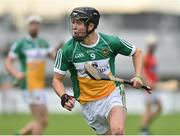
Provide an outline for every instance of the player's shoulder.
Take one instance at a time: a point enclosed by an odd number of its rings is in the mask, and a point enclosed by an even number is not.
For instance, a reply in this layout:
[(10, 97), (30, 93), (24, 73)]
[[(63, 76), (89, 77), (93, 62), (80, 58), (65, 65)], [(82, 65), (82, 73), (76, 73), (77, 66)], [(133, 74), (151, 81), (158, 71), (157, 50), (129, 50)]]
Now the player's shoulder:
[(62, 48), (63, 51), (66, 52), (72, 52), (74, 49), (77, 42), (78, 41), (75, 41), (72, 37), (70, 40), (66, 42)]
[(110, 47), (116, 45), (120, 43), (120, 39), (119, 36), (106, 34), (102, 33), (99, 33), (100, 36), (103, 41), (107, 43)]
[(120, 38), (118, 36), (107, 34), (102, 33), (98, 33), (102, 39), (108, 42), (113, 42), (118, 40)]
[(23, 36), (23, 38), (17, 40), (13, 42), (12, 46), (21, 47), (26, 41), (26, 40)]
[(99, 32), (97, 33), (102, 37), (112, 38), (116, 38), (118, 36), (107, 34)]
[(75, 48), (76, 42), (75, 40), (71, 39), (65, 43), (62, 48), (59, 49), (58, 52), (64, 54), (62, 55), (66, 57), (70, 60), (72, 58), (73, 52)]
[(12, 52), (17, 51), (21, 51), (23, 48), (25, 42), (26, 42), (25, 38), (20, 38), (22, 39), (19, 39), (13, 42), (11, 46), (10, 51), (14, 51)]

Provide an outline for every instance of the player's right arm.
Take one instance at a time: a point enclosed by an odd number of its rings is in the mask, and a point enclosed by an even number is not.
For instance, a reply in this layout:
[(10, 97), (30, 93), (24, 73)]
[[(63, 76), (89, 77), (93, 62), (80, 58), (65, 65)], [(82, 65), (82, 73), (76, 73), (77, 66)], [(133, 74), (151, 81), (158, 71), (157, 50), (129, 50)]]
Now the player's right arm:
[(53, 78), (52, 85), (56, 93), (59, 97), (62, 97), (65, 93), (66, 95), (65, 88), (62, 81), (63, 81), (65, 75), (64, 75), (54, 72)]
[(22, 80), (25, 76), (23, 72), (17, 70), (13, 65), (13, 64), (15, 60), (15, 59), (10, 56), (6, 56), (8, 57), (5, 59), (5, 67), (8, 72), (14, 77), (18, 80)]
[(5, 67), (8, 72), (14, 77), (18, 80), (22, 80), (25, 76), (26, 75), (22, 72), (16, 69), (13, 65), (14, 62), (17, 58), (19, 52), (18, 49), (18, 44), (17, 42), (13, 44), (8, 55), (5, 60)]
[(62, 49), (60, 49), (57, 53), (55, 62), (54, 67), (54, 73), (53, 78), (52, 85), (56, 93), (61, 99), (61, 105), (68, 110), (71, 111), (72, 107), (73, 108), (75, 103), (75, 99), (71, 96), (67, 94), (66, 93), (65, 88), (62, 81), (63, 81), (64, 78), (67, 70), (68, 68), (69, 62), (68, 62), (66, 54), (64, 53)]

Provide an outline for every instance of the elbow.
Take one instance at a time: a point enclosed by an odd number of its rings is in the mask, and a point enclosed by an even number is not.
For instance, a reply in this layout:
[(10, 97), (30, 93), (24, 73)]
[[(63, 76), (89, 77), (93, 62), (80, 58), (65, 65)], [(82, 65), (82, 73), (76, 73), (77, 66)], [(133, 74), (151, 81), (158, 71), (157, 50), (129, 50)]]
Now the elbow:
[(51, 84), (54, 89), (55, 91), (57, 87), (57, 86), (62, 85), (62, 81), (64, 76), (58, 75), (60, 74), (55, 73), (53, 77), (53, 79)]
[(142, 50), (139, 48), (137, 48), (135, 53), (137, 54), (141, 54), (142, 56)]
[(136, 57), (137, 56), (141, 56), (142, 57), (143, 56), (142, 51), (140, 48), (137, 48), (133, 56)]
[(54, 76), (51, 84), (54, 90), (55, 90), (56, 87), (59, 82), (60, 84), (60, 81), (56, 78)]

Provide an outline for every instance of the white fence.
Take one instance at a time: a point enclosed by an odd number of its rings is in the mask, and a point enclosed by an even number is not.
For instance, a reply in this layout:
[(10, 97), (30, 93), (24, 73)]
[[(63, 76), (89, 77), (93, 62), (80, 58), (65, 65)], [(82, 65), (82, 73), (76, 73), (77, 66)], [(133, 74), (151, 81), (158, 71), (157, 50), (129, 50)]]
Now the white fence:
[[(9, 113), (17, 113), (22, 112), (29, 113), (29, 109), (25, 102), (24, 101), (20, 90), (15, 89), (13, 90), (0, 91), (0, 113), (4, 112)], [(140, 90), (128, 90), (126, 93), (126, 101), (129, 115), (130, 114), (138, 114), (142, 112), (143, 112), (144, 108), (145, 99), (144, 94), (144, 92)], [(159, 96), (162, 103), (163, 109), (163, 113), (166, 114), (177, 112), (180, 112), (180, 91), (174, 92), (161, 91)], [(60, 104), (60, 100), (53, 90), (51, 89), (47, 89), (46, 93), (47, 95), (47, 101), (48, 109), (50, 113), (65, 113), (69, 114), (80, 111), (80, 106), (78, 102), (77, 101), (75, 107), (72, 112), (69, 112), (62, 108)], [(71, 88), (67, 88), (69, 94), (73, 93), (69, 90), (71, 90)]]

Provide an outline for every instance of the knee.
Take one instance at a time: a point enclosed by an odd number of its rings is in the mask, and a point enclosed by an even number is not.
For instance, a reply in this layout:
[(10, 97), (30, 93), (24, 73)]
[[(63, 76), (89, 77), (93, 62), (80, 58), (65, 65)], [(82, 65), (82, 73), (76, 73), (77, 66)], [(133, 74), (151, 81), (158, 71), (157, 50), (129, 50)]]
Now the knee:
[(113, 135), (124, 135), (124, 133), (125, 135), (124, 128), (119, 127), (115, 127), (111, 129), (112, 136)]
[(45, 117), (42, 122), (42, 123), (45, 128), (48, 124), (48, 117)]
[(162, 106), (160, 102), (158, 102), (157, 107), (157, 112), (161, 113), (160, 112), (162, 111)]
[(45, 118), (43, 121), (43, 125), (45, 128), (48, 124), (48, 118)]
[(161, 113), (162, 109), (162, 107), (158, 107), (157, 112), (159, 115)]

